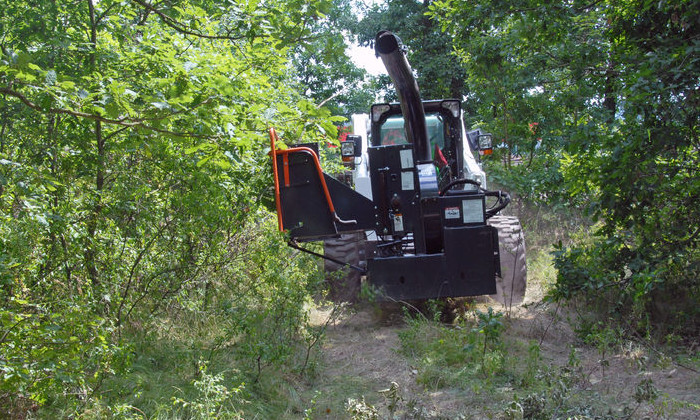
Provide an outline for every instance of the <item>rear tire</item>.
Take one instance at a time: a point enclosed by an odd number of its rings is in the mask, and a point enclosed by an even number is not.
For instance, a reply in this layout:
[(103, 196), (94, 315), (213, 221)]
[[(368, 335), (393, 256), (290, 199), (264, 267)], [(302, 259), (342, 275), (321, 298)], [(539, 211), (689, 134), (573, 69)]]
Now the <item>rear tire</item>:
[(501, 273), (501, 277), (496, 277), (496, 284), (497, 294), (489, 296), (509, 308), (522, 302), (525, 296), (527, 279), (526, 252), (524, 238), (521, 225), (517, 217), (511, 216), (492, 216), (487, 223), (498, 230)]
[[(358, 271), (349, 267), (338, 264), (329, 260), (324, 260), (324, 269), (326, 273), (326, 280), (329, 285), (329, 299), (334, 302), (356, 302), (359, 298), (361, 286), (361, 273)], [(339, 238), (329, 239), (324, 241), (324, 254), (329, 257), (336, 259), (355, 266), (359, 266), (363, 259), (365, 239), (364, 238), (364, 233), (352, 233), (348, 234), (341, 234)]]

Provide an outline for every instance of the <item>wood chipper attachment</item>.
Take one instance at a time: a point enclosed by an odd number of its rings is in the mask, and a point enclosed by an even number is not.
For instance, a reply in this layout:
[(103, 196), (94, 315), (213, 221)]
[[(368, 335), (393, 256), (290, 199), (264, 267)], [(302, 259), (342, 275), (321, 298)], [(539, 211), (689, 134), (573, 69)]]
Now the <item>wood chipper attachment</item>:
[[(391, 32), (381, 31), (375, 42), (376, 48), (397, 90), (400, 104), (374, 104), (370, 110), (371, 136), (369, 143), (343, 145), (355, 174), (359, 192), (323, 172), (317, 154), (310, 147), (293, 147), (278, 151), (276, 130), (269, 129), (279, 229), (289, 233), (291, 246), (307, 251), (299, 246), (298, 242), (328, 239), (361, 238), (366, 272), (359, 261), (349, 261), (336, 252), (314, 253), (336, 263), (349, 265), (367, 275), (367, 282), (378, 291), (381, 299), (408, 300), (481, 295), (509, 294), (510, 302), (519, 303), (524, 293), (524, 275), (521, 288), (506, 290), (505, 279), (514, 269), (501, 266), (501, 251), (512, 252), (499, 244), (499, 228), (490, 225), (487, 221), (507, 205), (510, 199), (507, 193), (486, 190), (483, 175), (470, 150), (461, 119), (461, 103), (456, 100), (422, 101), (400, 40)], [(508, 237), (512, 239), (519, 230), (509, 229)], [(361, 136), (353, 136), (353, 141), (363, 141)], [(337, 249), (358, 249), (354, 246)]]

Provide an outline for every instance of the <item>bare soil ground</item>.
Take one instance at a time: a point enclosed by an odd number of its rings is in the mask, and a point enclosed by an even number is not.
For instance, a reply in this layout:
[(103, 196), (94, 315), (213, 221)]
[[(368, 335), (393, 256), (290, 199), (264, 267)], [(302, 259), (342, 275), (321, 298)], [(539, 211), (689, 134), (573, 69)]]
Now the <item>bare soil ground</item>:
[[(363, 396), (370, 402), (381, 406), (384, 401), (381, 391), (389, 389), (392, 382), (396, 383), (403, 399), (407, 402), (415, 404), (415, 408), (433, 417), (457, 414), (465, 409), (464, 398), (455, 390), (428, 391), (414, 379), (418, 371), (399, 352), (401, 345), (397, 334), (404, 326), (397, 314), (392, 314), (389, 319), (378, 316), (373, 308), (365, 308), (356, 312), (344, 314), (339, 320), (328, 327), (327, 334), (323, 347), (324, 371), (324, 380), (329, 384), (337, 384), (347, 378), (352, 378), (361, 386), (354, 390), (356, 395), (349, 394), (345, 397), (359, 399)], [(348, 418), (348, 413), (336, 414), (332, 418)], [(360, 395), (356, 392), (363, 389), (367, 391)]]
[[(328, 324), (322, 350), (321, 367), (313, 386), (317, 393), (313, 418), (351, 418), (345, 408), (349, 399), (362, 400), (379, 410), (379, 418), (389, 418), (388, 400), (384, 391), (391, 387), (392, 382), (397, 385), (403, 409), (399, 418), (458, 419), (505, 418), (504, 410), (518, 390), (511, 387), (485, 393), (462, 389), (428, 389), (416, 381), (417, 369), (400, 352), (401, 344), (398, 333), (406, 327), (398, 312), (389, 318), (376, 316), (376, 309), (368, 306), (333, 313), (330, 308), (313, 310), (312, 316), (316, 324)], [(631, 344), (612, 354), (602, 355), (599, 350), (581, 343), (562, 311), (535, 304), (530, 296), (530, 305), (513, 309), (505, 323), (507, 327), (503, 334), (525, 343), (537, 341), (540, 346), (542, 364), (546, 366), (567, 366), (574, 348), (578, 363), (579, 381), (576, 385), (576, 391), (595, 404), (598, 412), (607, 408), (611, 416), (598, 418), (648, 418), (699, 419), (700, 415), (700, 375), (696, 369), (698, 364), (685, 365), (652, 350)], [(650, 379), (657, 394), (653, 402), (635, 403), (635, 394), (644, 379)]]

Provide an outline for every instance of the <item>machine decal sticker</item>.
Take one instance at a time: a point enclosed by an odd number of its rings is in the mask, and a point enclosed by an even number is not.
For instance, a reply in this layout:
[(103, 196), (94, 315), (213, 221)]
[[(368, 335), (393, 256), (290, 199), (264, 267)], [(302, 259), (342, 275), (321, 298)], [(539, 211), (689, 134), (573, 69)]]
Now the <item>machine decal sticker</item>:
[(401, 172), (401, 186), (402, 190), (414, 190), (414, 175), (413, 171), (404, 171), (406, 172)]
[(445, 219), (459, 219), (460, 217), (460, 211), (459, 207), (448, 207), (446, 208), (445, 209)]
[(404, 230), (403, 223), (403, 219), (401, 214), (395, 214), (394, 216), (393, 214), (394, 231), (397, 232), (401, 232)]
[(462, 200), (463, 218), (463, 223), (480, 223), (484, 222), (484, 213), (483, 204), (482, 200), (472, 199), (468, 200)]
[(412, 168), (414, 167), (413, 160), (412, 149), (402, 149), (404, 150), (400, 150), (400, 156), (401, 168), (404, 169)]

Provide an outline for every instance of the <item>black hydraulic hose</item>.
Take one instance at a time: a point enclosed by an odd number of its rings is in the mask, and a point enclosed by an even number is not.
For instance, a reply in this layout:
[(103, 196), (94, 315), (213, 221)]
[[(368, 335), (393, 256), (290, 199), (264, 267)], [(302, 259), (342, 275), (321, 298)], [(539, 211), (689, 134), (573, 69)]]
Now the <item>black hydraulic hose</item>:
[(487, 219), (495, 215), (503, 209), (510, 203), (511, 199), (509, 194), (501, 191), (485, 191), (485, 195), (490, 196), (497, 197), (499, 205), (495, 207), (486, 211), (486, 217)]
[(443, 196), (448, 190), (457, 185), (470, 184), (474, 185), (483, 191), (487, 191), (482, 188), (480, 183), (474, 180), (470, 179), (462, 178), (464, 179), (456, 179), (450, 182), (444, 187), (439, 191), (439, 196)]
[(468, 184), (475, 185), (478, 189), (481, 192), (486, 196), (498, 198), (497, 205), (485, 211), (486, 220), (487, 219), (494, 216), (503, 209), (510, 203), (511, 199), (509, 194), (501, 191), (492, 191), (482, 188), (477, 181), (470, 179), (463, 178), (454, 180), (449, 183), (439, 191), (439, 196), (444, 196), (453, 186)]
[(366, 269), (359, 267), (337, 259), (330, 257), (324, 255), (304, 248), (300, 246), (297, 242), (293, 240), (288, 240), (288, 246), (306, 253), (328, 260), (333, 262), (342, 266), (346, 266), (363, 274), (363, 275), (367, 273)]

